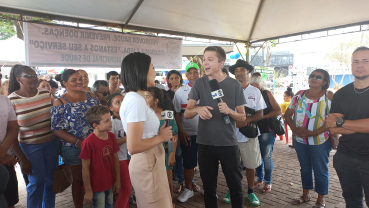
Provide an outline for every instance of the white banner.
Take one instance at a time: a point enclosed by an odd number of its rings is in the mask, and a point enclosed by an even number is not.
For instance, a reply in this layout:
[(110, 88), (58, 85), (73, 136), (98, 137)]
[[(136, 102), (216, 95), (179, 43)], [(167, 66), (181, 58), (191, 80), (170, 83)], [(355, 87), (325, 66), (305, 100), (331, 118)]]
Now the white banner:
[(120, 68), (123, 58), (127, 55), (133, 52), (141, 52), (145, 53), (151, 57), (154, 67), (162, 69), (181, 69), (182, 59), (182, 39), (167, 38), (127, 34), (122, 33), (58, 26), (42, 24), (25, 23), (24, 27), (26, 51), (26, 64), (30, 66), (49, 67), (67, 67)]

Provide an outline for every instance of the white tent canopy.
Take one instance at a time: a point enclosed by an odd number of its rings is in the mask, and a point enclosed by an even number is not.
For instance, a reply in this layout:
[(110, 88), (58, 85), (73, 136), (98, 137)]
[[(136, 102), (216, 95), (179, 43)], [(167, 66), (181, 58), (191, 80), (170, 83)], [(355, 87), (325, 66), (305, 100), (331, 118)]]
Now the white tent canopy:
[(13, 36), (13, 37), (6, 40), (0, 40), (0, 67), (3, 66), (12, 66), (16, 64), (24, 64), (25, 62), (25, 46), (24, 41), (23, 41), (19, 39), (15, 36)]
[[(0, 0), (0, 12), (6, 12), (53, 19), (66, 20), (78, 20), (82, 23), (111, 26), (118, 23), (121, 27), (128, 21), (127, 29), (147, 31), (186, 36), (191, 36), (237, 42), (242, 42), (272, 39), (289, 35), (305, 33), (322, 30), (329, 28), (349, 26), (355, 24), (369, 23), (369, 0), (331, 0), (327, 1), (317, 0), (208, 0), (201, 1), (195, 0), (104, 0), (62, 0)], [(136, 13), (134, 12), (137, 5), (140, 5)], [(129, 22), (131, 14), (135, 14)]]

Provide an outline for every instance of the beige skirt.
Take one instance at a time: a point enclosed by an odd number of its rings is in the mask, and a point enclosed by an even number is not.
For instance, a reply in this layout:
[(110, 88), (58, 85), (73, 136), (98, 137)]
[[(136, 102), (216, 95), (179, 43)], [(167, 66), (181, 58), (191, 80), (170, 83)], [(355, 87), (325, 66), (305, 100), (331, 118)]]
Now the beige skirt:
[(131, 160), (129, 166), (129, 172), (132, 184), (135, 191), (136, 196), (137, 208), (172, 208), (172, 200), (168, 182), (165, 164), (165, 155), (164, 148), (162, 144), (158, 144), (157, 146), (145, 152), (132, 155)]

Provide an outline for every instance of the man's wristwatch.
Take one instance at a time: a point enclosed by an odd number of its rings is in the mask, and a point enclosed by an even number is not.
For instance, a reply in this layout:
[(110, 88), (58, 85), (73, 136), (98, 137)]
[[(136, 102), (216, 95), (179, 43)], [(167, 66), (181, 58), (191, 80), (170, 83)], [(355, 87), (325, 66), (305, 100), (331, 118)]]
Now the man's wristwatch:
[(338, 118), (336, 121), (336, 127), (342, 127), (343, 123), (344, 125), (345, 120), (342, 118)]

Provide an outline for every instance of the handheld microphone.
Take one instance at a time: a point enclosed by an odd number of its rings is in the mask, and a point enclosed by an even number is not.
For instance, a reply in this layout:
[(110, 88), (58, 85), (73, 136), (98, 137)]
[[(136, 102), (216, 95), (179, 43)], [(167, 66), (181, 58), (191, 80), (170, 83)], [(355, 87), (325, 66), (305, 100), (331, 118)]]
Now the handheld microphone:
[[(219, 84), (217, 80), (215, 79), (213, 79), (209, 81), (210, 89), (211, 87), (212, 92), (211, 92), (213, 99), (217, 99), (218, 103), (223, 102), (221, 98), (222, 97), (224, 96), (222, 89), (219, 89)], [(228, 115), (224, 114), (223, 113), (223, 117), (225, 124), (229, 124), (231, 123)]]
[[(169, 121), (174, 119), (174, 114), (172, 110), (172, 103), (170, 100), (166, 99), (162, 101), (162, 104), (163, 110), (161, 114), (161, 119), (166, 121), (165, 127), (168, 127), (169, 125)], [(170, 139), (167, 143), (166, 141), (164, 146), (166, 154), (167, 153), (169, 153), (173, 152), (173, 143)]]

